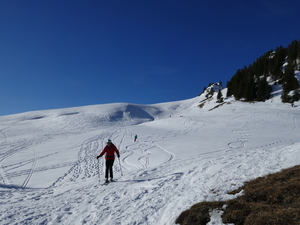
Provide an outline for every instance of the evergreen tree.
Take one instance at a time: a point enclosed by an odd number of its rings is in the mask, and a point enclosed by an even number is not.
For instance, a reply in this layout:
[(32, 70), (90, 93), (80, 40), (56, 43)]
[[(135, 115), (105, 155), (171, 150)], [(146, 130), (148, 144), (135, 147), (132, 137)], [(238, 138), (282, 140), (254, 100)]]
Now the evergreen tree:
[(230, 97), (233, 93), (232, 92), (232, 88), (231, 83), (229, 80), (226, 85), (227, 89), (226, 97)]
[(294, 66), (292, 64), (288, 64), (285, 69), (285, 71), (283, 79), (283, 88), (287, 90), (287, 91), (291, 91), (296, 89), (299, 88), (299, 84), (297, 78), (296, 80)]
[(297, 57), (298, 45), (298, 40), (297, 42), (296, 40), (292, 42), (288, 47), (288, 56), (289, 64), (294, 64), (295, 66)]
[(254, 81), (254, 77), (253, 75), (249, 75), (247, 80), (244, 92), (244, 95), (243, 95), (246, 101), (251, 101), (255, 100), (256, 96), (255, 91), (256, 93), (256, 86)]
[(287, 52), (282, 46), (281, 46), (277, 48), (276, 51), (275, 55), (273, 59), (273, 67), (271, 71), (270, 72), (277, 78), (275, 79), (280, 79), (282, 74), (281, 71), (282, 66), (285, 60)]
[(218, 101), (216, 102), (222, 102), (223, 98), (223, 95), (220, 88), (218, 92), (217, 99)]
[[(293, 97), (295, 94), (295, 90), (299, 89), (299, 85), (298, 81), (295, 77), (295, 73), (294, 68), (292, 64), (288, 64), (285, 69), (285, 71), (283, 79), (283, 83), (282, 88), (283, 88), (282, 97), (282, 102), (292, 102), (296, 99), (297, 99), (297, 94), (298, 92), (296, 90), (296, 96), (294, 97)], [(294, 95), (292, 96), (289, 95), (291, 91), (294, 91)]]
[(281, 99), (283, 103), (287, 103), (290, 102), (290, 98), (288, 94), (290, 93), (285, 89), (283, 89), (281, 97)]
[(299, 88), (295, 90), (293, 95), (292, 97), (293, 103), (295, 101), (299, 101), (300, 99), (300, 93)]
[(258, 83), (257, 98), (258, 101), (264, 101), (270, 98), (270, 96), (272, 88), (268, 83), (265, 77), (261, 79), (260, 79)]

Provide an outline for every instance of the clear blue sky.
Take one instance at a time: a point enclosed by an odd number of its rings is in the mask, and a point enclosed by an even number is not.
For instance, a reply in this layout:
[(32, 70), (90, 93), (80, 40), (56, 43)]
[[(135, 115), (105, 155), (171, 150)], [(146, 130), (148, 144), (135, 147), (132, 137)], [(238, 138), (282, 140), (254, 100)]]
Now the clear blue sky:
[(150, 104), (181, 100), (192, 98), (200, 94), (205, 86), (209, 83), (222, 81), (224, 86), (238, 69), (250, 64), (264, 53), (279, 46), (287, 47), (292, 41), (300, 39), (299, 19), (300, 7), (300, 0), (254, 0), (250, 1), (234, 0), (215, 0), (209, 1), (193, 0), (63, 0), (0, 0), (0, 105), (0, 115), (5, 115), (37, 110), (52, 109), (99, 104), (121, 102), (144, 104)]

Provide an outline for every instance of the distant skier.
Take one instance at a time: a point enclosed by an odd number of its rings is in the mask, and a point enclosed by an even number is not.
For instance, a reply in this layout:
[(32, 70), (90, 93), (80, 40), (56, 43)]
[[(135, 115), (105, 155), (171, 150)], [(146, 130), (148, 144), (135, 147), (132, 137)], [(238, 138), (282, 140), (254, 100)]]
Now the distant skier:
[(105, 173), (106, 183), (110, 182), (109, 181), (108, 178), (110, 174), (111, 181), (113, 181), (113, 166), (115, 158), (115, 152), (117, 155), (119, 159), (120, 155), (119, 151), (115, 145), (114, 145), (110, 139), (108, 139), (107, 144), (102, 151), (98, 157), (97, 155), (97, 159), (105, 154), (106, 154), (106, 158), (105, 156), (106, 162), (106, 169)]
[(137, 135), (135, 135), (134, 140), (135, 143), (137, 139)]

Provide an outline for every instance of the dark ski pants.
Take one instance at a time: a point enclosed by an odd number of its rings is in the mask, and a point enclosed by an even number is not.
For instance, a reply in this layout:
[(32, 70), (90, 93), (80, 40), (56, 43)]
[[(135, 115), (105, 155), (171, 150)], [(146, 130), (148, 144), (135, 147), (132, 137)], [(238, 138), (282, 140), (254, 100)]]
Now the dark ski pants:
[(106, 160), (106, 168), (105, 177), (107, 180), (109, 176), (108, 176), (110, 173), (110, 178), (113, 178), (113, 168), (114, 160)]

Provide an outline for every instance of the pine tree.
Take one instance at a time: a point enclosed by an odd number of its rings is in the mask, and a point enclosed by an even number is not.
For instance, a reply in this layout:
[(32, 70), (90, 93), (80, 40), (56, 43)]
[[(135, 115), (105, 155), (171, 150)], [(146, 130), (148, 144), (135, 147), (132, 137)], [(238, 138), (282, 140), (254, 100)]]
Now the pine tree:
[(282, 74), (281, 71), (281, 69), (287, 54), (287, 50), (281, 46), (276, 49), (275, 57), (274, 55), (273, 59), (274, 63), (271, 73), (272, 74), (277, 78), (275, 79), (280, 79)]
[[(282, 88), (283, 88), (282, 97), (282, 102), (293, 102), (296, 98), (297, 100), (297, 92), (296, 90), (296, 95), (294, 98), (295, 92), (295, 90), (299, 89), (299, 85), (298, 81), (295, 77), (295, 74), (294, 67), (292, 64), (288, 64), (285, 69), (285, 71), (283, 79), (283, 83)], [(294, 91), (294, 95), (292, 96), (289, 95), (291, 91)]]
[(285, 69), (285, 71), (283, 79), (283, 88), (289, 91), (295, 90), (295, 89), (299, 88), (299, 84), (297, 79), (295, 77), (295, 73), (294, 66), (292, 64), (288, 64)]
[(298, 45), (298, 41), (294, 40), (288, 47), (288, 56), (289, 64), (294, 64), (295, 66), (296, 62), (297, 56)]
[(298, 101), (300, 100), (300, 93), (299, 88), (295, 90), (293, 95), (292, 98), (293, 102)]
[(226, 85), (227, 89), (226, 97), (229, 97), (233, 95), (232, 90), (232, 86), (230, 81), (228, 81)]
[(246, 101), (251, 101), (255, 100), (256, 96), (256, 86), (254, 81), (254, 77), (253, 75), (249, 75), (248, 78), (248, 82), (247, 80), (244, 92), (244, 97)]
[(272, 88), (268, 83), (265, 77), (262, 78), (264, 79), (260, 79), (258, 83), (257, 100), (260, 101), (264, 101), (270, 98), (270, 96)]
[(221, 91), (221, 89), (219, 89), (217, 97), (217, 102), (223, 102), (223, 95)]
[(290, 98), (288, 94), (289, 92), (286, 91), (288, 90), (283, 89), (281, 97), (281, 99), (283, 103), (287, 103), (290, 102)]

